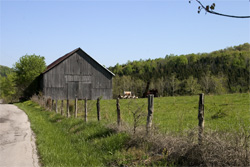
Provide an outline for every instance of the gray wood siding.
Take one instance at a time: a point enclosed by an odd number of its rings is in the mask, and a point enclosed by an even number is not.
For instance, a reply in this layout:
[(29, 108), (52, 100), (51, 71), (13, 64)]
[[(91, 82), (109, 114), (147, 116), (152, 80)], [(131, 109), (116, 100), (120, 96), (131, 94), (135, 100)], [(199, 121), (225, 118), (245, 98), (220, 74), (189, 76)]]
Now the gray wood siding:
[(43, 91), (45, 96), (48, 96), (54, 99), (74, 99), (77, 95), (78, 99), (88, 98), (89, 99), (96, 99), (102, 96), (104, 100), (112, 98), (112, 74), (102, 67), (86, 54), (80, 50), (78, 51), (45, 73), (43, 75)]

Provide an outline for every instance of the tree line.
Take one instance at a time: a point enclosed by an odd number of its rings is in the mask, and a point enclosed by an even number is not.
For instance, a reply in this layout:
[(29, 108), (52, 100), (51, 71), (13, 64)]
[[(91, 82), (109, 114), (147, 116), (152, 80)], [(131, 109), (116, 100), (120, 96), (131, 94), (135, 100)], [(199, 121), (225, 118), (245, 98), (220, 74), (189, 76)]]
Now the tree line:
[(149, 89), (157, 89), (160, 96), (189, 95), (193, 95), (202, 92), (209, 94), (221, 94), (226, 93), (247, 92), (250, 88), (249, 78), (250, 72), (250, 43), (246, 43), (241, 45), (227, 48), (209, 53), (203, 53), (183, 55), (178, 56), (173, 54), (167, 55), (163, 58), (134, 61), (129, 61), (125, 64), (117, 64), (113, 67), (109, 67), (109, 70), (113, 71), (116, 75), (113, 81), (113, 96), (116, 97), (124, 92), (129, 90), (137, 96), (142, 97), (148, 82), (150, 83)]

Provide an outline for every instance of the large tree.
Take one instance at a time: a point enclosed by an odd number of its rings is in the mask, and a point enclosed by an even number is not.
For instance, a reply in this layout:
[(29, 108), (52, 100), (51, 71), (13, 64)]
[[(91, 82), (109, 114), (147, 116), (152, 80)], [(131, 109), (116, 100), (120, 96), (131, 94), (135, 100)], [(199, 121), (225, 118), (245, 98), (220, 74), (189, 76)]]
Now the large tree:
[(26, 55), (21, 57), (18, 62), (16, 62), (13, 68), (15, 73), (15, 83), (20, 93), (22, 94), (27, 87), (33, 82), (35, 78), (39, 76), (46, 68), (45, 58), (41, 56), (33, 54), (34, 55)]

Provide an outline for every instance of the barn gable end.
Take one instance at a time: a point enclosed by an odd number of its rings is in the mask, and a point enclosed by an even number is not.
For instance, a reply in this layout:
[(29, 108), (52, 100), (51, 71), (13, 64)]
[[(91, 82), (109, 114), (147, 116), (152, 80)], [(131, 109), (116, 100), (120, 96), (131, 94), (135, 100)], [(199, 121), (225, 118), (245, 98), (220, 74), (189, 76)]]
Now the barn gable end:
[(80, 48), (78, 48), (58, 59), (47, 67), (47, 70), (43, 74), (43, 84), (42, 88), (43, 92), (46, 97), (50, 97), (54, 99), (73, 99), (76, 97), (79, 99), (85, 99), (83, 98), (92, 99), (96, 99), (101, 96), (105, 99), (112, 99), (112, 77), (115, 75), (101, 65), (95, 60), (87, 54)]

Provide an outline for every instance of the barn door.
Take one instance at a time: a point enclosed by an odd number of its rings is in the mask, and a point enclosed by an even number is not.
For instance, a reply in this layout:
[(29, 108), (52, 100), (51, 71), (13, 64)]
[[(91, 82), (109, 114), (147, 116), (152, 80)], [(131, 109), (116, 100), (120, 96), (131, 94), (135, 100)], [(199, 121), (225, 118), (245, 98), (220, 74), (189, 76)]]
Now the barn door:
[(69, 82), (67, 83), (68, 91), (68, 99), (74, 99), (80, 95), (78, 95), (79, 89), (79, 82)]
[(85, 98), (89, 99), (93, 98), (91, 96), (92, 91), (92, 87), (91, 83), (79, 82), (79, 94), (78, 92), (79, 96), (79, 99), (85, 99)]

